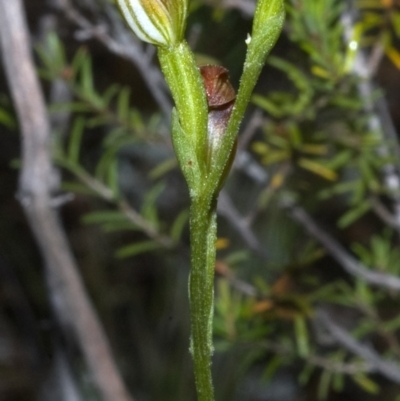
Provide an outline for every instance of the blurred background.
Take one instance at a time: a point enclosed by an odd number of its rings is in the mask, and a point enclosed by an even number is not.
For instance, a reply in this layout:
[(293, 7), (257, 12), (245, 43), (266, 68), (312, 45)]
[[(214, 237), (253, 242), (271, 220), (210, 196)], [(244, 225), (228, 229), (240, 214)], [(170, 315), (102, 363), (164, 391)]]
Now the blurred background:
[[(287, 16), (284, 30), (260, 78), (240, 132), (236, 160), (219, 200), (213, 371), (217, 401), (400, 400), (400, 146), (400, 2), (393, 0), (286, 0)], [(172, 101), (159, 69), (155, 47), (140, 42), (126, 28), (111, 0), (24, 0), (34, 58), (47, 102), (52, 131), (53, 159), (62, 176), (59, 192), (66, 200), (60, 208), (61, 220), (89, 298), (94, 304), (108, 338), (118, 370), (135, 401), (195, 401), (195, 395), (189, 344), (189, 320), (187, 286), (189, 270), (188, 193), (171, 146), (169, 129)], [(17, 197), (21, 147), (19, 129), (4, 71), (0, 68), (0, 401), (92, 401), (103, 400), (80, 342), (61, 323), (54, 304), (57, 293), (49, 293), (44, 264)], [(255, 5), (253, 0), (191, 0), (186, 36), (199, 64), (221, 64), (229, 70), (234, 88), (238, 87)]]

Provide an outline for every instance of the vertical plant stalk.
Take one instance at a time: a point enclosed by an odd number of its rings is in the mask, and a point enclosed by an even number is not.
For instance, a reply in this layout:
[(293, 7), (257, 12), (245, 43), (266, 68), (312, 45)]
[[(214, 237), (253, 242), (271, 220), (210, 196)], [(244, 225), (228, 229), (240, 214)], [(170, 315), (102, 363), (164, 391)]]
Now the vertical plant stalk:
[(208, 122), (206, 96), (202, 80), (194, 59), (194, 55), (185, 41), (182, 41), (179, 45), (165, 48), (160, 48), (158, 52), (161, 67), (169, 87), (170, 87), (175, 104), (176, 109), (176, 113), (173, 117), (173, 144), (181, 167), (185, 175), (192, 196), (196, 196), (198, 191), (197, 188), (202, 181), (201, 176), (205, 171), (206, 165), (202, 162), (205, 158), (207, 134), (207, 120)]
[(185, 43), (180, 44), (179, 51), (169, 48), (159, 48), (160, 63), (174, 99), (176, 107), (172, 120), (172, 138), (180, 166), (188, 184), (191, 197), (190, 220), (191, 258), (191, 270), (189, 282), (190, 311), (191, 315), (191, 342), (190, 349), (193, 357), (198, 401), (214, 401), (211, 364), (213, 350), (212, 343), (212, 328), (214, 305), (214, 273), (216, 254), (215, 245), (217, 228), (216, 219), (216, 206), (218, 194), (232, 162), (238, 130), (252, 92), (267, 56), (276, 41), (282, 27), (284, 18), (284, 8), (281, 0), (265, 0), (258, 4), (252, 38), (249, 44), (238, 96), (232, 109), (230, 103), (232, 99), (229, 86), (224, 80), (224, 72), (219, 68), (211, 68), (207, 72), (215, 71), (215, 79), (222, 78), (217, 86), (222, 94), (226, 94), (226, 106), (229, 110), (228, 119), (221, 124), (212, 120), (211, 115), (209, 91), (212, 87), (212, 82), (208, 82), (211, 87), (207, 87), (207, 79), (201, 83), (199, 71), (195, 64), (190, 50)]
[(229, 160), (240, 126), (241, 122), (262, 69), (264, 66), (268, 55), (277, 41), (283, 26), (285, 15), (284, 4), (282, 0), (260, 0), (257, 4), (253, 23), (252, 34), (248, 36), (246, 41), (247, 45), (247, 50), (245, 62), (235, 103), (228, 125), (225, 131), (224, 143), (215, 158), (214, 167), (210, 175), (208, 186), (216, 191), (220, 186), (220, 179)]
[(212, 328), (213, 310), (216, 227), (216, 215), (215, 208), (216, 202), (211, 202), (213, 196), (204, 184), (206, 172), (207, 130), (207, 104), (205, 91), (201, 77), (192, 53), (184, 41), (178, 47), (159, 50), (160, 63), (167, 81), (171, 89), (176, 106), (176, 110), (173, 114), (173, 122), (172, 137), (174, 146), (179, 162), (188, 184), (191, 196), (190, 219), (191, 265), (189, 283), (189, 292), (191, 323), (191, 334), (190, 349), (193, 359), (198, 401), (214, 401), (211, 367), (212, 345)]
[(190, 212), (191, 263), (191, 270), (189, 282), (189, 289), (191, 320), (191, 342), (190, 349), (193, 357), (198, 401), (214, 401), (211, 367), (211, 359), (213, 351), (212, 342), (212, 328), (214, 304), (214, 272), (216, 251), (215, 246), (217, 227), (215, 205), (210, 206), (207, 198), (201, 197), (192, 200)]
[(229, 84), (227, 70), (218, 66), (205, 66), (200, 69), (196, 66), (193, 54), (183, 37), (187, 11), (187, 0), (116, 0), (130, 28), (142, 39), (157, 46), (160, 64), (176, 106), (172, 113), (172, 140), (179, 164), (188, 185), (191, 201), (190, 213), (191, 269), (189, 284), (189, 289), (191, 320), (191, 352), (193, 357), (198, 401), (214, 401), (211, 367), (212, 347), (212, 327), (214, 303), (214, 273), (216, 254), (215, 246), (217, 225), (216, 220), (216, 208), (217, 198), (234, 156), (236, 139), (240, 124), (266, 58), (276, 41), (282, 28), (284, 19), (284, 7), (283, 0), (260, 0), (257, 4), (251, 37), (246, 41), (248, 48), (242, 77), (236, 102), (233, 88)]

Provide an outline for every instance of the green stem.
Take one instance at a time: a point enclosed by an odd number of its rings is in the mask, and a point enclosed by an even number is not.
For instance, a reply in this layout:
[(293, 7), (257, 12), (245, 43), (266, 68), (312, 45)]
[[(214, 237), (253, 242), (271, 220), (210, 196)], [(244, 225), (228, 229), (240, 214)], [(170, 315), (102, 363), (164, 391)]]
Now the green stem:
[(171, 91), (175, 102), (176, 110), (172, 117), (172, 137), (174, 146), (181, 167), (189, 186), (191, 197), (190, 222), (191, 244), (191, 271), (189, 283), (189, 291), (191, 315), (191, 351), (194, 363), (195, 376), (198, 401), (214, 401), (211, 368), (212, 344), (212, 323), (213, 313), (216, 224), (215, 202), (211, 202), (212, 192), (206, 190), (206, 151), (208, 110), (204, 86), (199, 70), (196, 65), (193, 54), (185, 42), (169, 48), (160, 48), (158, 53), (162, 69)]
[(211, 359), (213, 350), (212, 343), (212, 325), (214, 302), (214, 273), (215, 261), (216, 221), (215, 202), (210, 202), (208, 197), (197, 197), (192, 200), (190, 212), (191, 253), (191, 260), (192, 264), (189, 283), (189, 290), (191, 317), (191, 350), (194, 362), (198, 401), (214, 401), (214, 395), (211, 370)]
[(181, 127), (184, 133), (192, 144), (194, 150), (201, 170), (205, 167), (203, 160), (205, 161), (207, 134), (208, 110), (205, 91), (202, 79), (193, 54), (186, 42), (182, 42), (174, 47), (159, 48), (158, 53), (161, 67), (164, 75), (172, 94), (178, 114)]
[(214, 167), (208, 179), (208, 187), (212, 190), (217, 191), (220, 184), (221, 177), (231, 155), (240, 125), (242, 119), (251, 97), (251, 95), (267, 57), (278, 37), (282, 28), (284, 20), (284, 2), (281, 0), (259, 0), (257, 4), (253, 29), (253, 36), (248, 46), (244, 67), (233, 111), (224, 134), (224, 140), (219, 152), (214, 161)]

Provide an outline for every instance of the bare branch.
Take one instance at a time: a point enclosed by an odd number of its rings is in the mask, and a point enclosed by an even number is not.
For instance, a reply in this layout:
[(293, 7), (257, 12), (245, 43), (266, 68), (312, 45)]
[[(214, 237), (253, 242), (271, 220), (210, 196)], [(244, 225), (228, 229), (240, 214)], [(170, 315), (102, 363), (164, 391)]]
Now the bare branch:
[(372, 285), (394, 290), (400, 290), (400, 278), (398, 277), (372, 270), (365, 266), (350, 254), (329, 234), (325, 231), (313, 220), (311, 216), (306, 213), (304, 209), (296, 205), (290, 205), (288, 208), (292, 217), (305, 228), (307, 232), (323, 245), (324, 247), (331, 255), (343, 268), (346, 271), (353, 276), (363, 280)]
[[(309, 364), (331, 372), (342, 373), (348, 375), (353, 375), (362, 372), (369, 372), (373, 371), (373, 367), (371, 363), (362, 361), (358, 362), (349, 363), (337, 361), (331, 359), (326, 357), (314, 354), (310, 354), (304, 358), (304, 361)], [(269, 341), (266, 341), (261, 344), (267, 350), (277, 354), (289, 357), (296, 357), (298, 356), (294, 350), (280, 343), (273, 342)]]
[(248, 122), (245, 127), (240, 134), (239, 139), (238, 148), (238, 152), (246, 149), (249, 143), (255, 134), (258, 128), (259, 128), (264, 124), (263, 114), (261, 110), (257, 109), (252, 114)]
[(337, 373), (342, 373), (348, 375), (354, 375), (363, 372), (367, 373), (373, 371), (373, 367), (370, 363), (366, 362), (360, 362), (348, 363), (336, 361), (317, 355), (309, 355), (306, 359), (307, 362), (324, 370)]
[(220, 192), (218, 203), (218, 214), (226, 218), (229, 222), (236, 230), (245, 242), (249, 248), (255, 251), (262, 256), (265, 257), (266, 253), (264, 249), (262, 249), (257, 237), (256, 237), (245, 218), (243, 218), (233, 204), (233, 203), (225, 189)]
[(53, 195), (58, 189), (58, 174), (52, 165), (50, 151), (50, 126), (43, 97), (35, 71), (31, 53), (28, 45), (30, 41), (22, 1), (18, 0), (0, 0), (0, 27), (3, 62), (18, 116), (22, 137), (22, 166), (19, 185), (19, 196), (32, 230), (40, 248), (46, 267), (46, 278), (53, 307), (61, 325), (66, 332), (71, 331), (77, 339), (88, 364), (91, 373), (104, 401), (128, 401), (132, 400), (127, 391), (116, 368), (106, 337), (95, 311), (87, 295), (66, 237), (59, 221), (58, 214), (51, 205)]
[(166, 248), (173, 248), (176, 244), (170, 237), (163, 235), (156, 229), (152, 223), (148, 221), (125, 200), (116, 198), (112, 190), (100, 181), (93, 177), (83, 169), (75, 170), (73, 172), (79, 180), (104, 200), (109, 202), (113, 202), (129, 221), (138, 227), (150, 238), (151, 238), (157, 242), (162, 246)]
[(253, 0), (223, 0), (221, 4), (223, 7), (227, 8), (231, 8), (238, 9), (243, 15), (244, 16), (248, 18), (253, 16), (254, 14), (256, 2)]
[(107, 6), (107, 14), (110, 19), (114, 33), (113, 38), (107, 31), (106, 24), (100, 25), (96, 25), (84, 17), (72, 4), (70, 0), (56, 0), (56, 5), (63, 11), (65, 16), (80, 28), (84, 34), (83, 37), (86, 40), (93, 38), (101, 42), (111, 52), (131, 61), (135, 65), (163, 113), (168, 119), (172, 108), (172, 104), (167, 94), (167, 90), (165, 82), (158, 68), (154, 66), (152, 61), (153, 55), (145, 50), (145, 45), (136, 40), (132, 34), (126, 29), (121, 19), (116, 12), (111, 6)]
[(369, 346), (358, 341), (346, 330), (337, 324), (326, 312), (321, 309), (318, 309), (316, 318), (319, 323), (322, 324), (332, 337), (342, 346), (349, 351), (362, 358), (371, 366), (372, 370), (378, 372), (388, 379), (396, 383), (400, 383), (400, 365), (384, 360), (379, 354)]
[(400, 222), (398, 222), (396, 218), (385, 206), (378, 198), (373, 198), (371, 199), (372, 209), (381, 220), (390, 227), (394, 229), (399, 231), (400, 229)]

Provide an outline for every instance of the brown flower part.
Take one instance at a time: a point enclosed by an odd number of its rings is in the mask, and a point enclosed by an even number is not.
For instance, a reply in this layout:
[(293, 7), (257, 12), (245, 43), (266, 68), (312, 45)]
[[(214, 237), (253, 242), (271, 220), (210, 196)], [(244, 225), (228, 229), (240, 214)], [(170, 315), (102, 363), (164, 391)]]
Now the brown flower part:
[(235, 93), (234, 89), (229, 81), (229, 74), (228, 70), (223, 67), (214, 65), (208, 65), (200, 67), (200, 71), (203, 78), (207, 99), (208, 105), (210, 108), (222, 106), (234, 101), (235, 97)]
[[(229, 80), (228, 70), (221, 66), (209, 65), (200, 67), (200, 71), (203, 79), (208, 105), (208, 141), (207, 158), (209, 165), (212, 164), (213, 155), (215, 155), (220, 146), (221, 140), (226, 129), (230, 116), (232, 112), (235, 98), (235, 92)], [(234, 150), (229, 164), (228, 171), (234, 155)]]

